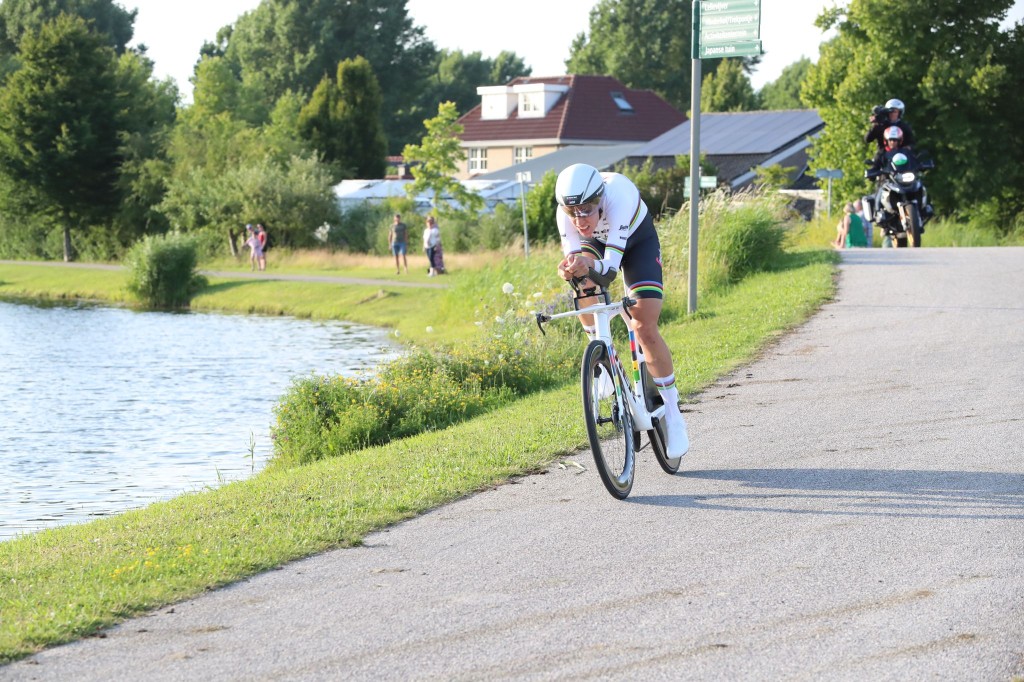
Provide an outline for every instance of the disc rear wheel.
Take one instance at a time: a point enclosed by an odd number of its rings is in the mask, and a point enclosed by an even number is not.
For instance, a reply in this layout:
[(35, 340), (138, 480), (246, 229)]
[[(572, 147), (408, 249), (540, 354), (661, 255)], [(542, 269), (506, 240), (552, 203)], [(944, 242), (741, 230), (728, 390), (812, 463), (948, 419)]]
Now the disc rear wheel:
[[(652, 449), (659, 464), (666, 473), (673, 474), (677, 473), (682, 457), (671, 459), (667, 456), (667, 434), (663, 419), (654, 418), (653, 423), (653, 428), (647, 432)], [(648, 412), (652, 412), (663, 403), (660, 393), (654, 383), (645, 363), (642, 367), (641, 372)]]
[(612, 371), (610, 360), (606, 346), (601, 341), (592, 341), (586, 349), (582, 369), (582, 386), (584, 415), (590, 444), (598, 471), (607, 490), (616, 498), (623, 499), (629, 495), (634, 479), (635, 450), (633, 421), (625, 402), (624, 394), (625, 389), (618, 374)]

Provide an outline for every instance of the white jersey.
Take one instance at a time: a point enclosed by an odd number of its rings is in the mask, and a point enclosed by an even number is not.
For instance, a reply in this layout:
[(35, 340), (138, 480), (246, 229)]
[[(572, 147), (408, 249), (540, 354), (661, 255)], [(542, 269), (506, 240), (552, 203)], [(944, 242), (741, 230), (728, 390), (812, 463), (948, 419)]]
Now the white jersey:
[[(648, 210), (635, 185), (626, 177), (618, 173), (606, 172), (601, 174), (605, 189), (599, 203), (599, 220), (591, 238), (604, 244), (604, 253), (597, 253), (589, 244), (586, 250), (598, 259), (594, 264), (594, 270), (603, 275), (619, 268), (628, 238), (634, 233), (646, 217)], [(581, 236), (569, 217), (560, 208), (557, 212), (557, 223), (564, 255), (579, 254), (584, 251)]]

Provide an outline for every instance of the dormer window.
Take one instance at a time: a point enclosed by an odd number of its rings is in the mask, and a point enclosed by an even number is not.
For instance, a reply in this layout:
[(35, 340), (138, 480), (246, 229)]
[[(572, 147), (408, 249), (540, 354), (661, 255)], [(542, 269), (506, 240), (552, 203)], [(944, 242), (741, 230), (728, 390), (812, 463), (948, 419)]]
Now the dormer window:
[(543, 93), (524, 93), (521, 95), (522, 101), (522, 113), (527, 114), (543, 111)]
[(568, 90), (568, 86), (541, 82), (528, 82), (516, 84), (511, 88), (518, 97), (518, 116), (522, 118), (540, 118), (546, 116), (551, 109)]
[(634, 108), (628, 101), (621, 92), (611, 92), (610, 95), (620, 112), (621, 113), (634, 113)]

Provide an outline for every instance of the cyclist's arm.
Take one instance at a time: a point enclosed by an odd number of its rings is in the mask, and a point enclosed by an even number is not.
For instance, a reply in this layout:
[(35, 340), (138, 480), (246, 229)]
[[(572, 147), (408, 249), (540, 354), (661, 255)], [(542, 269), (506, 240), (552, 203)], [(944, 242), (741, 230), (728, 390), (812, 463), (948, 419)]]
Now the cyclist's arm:
[(594, 269), (601, 274), (609, 274), (619, 270), (628, 239), (646, 216), (647, 211), (638, 191), (634, 189), (623, 199), (608, 201), (606, 219), (609, 225), (609, 230), (603, 254), (598, 255), (600, 259), (595, 262)]

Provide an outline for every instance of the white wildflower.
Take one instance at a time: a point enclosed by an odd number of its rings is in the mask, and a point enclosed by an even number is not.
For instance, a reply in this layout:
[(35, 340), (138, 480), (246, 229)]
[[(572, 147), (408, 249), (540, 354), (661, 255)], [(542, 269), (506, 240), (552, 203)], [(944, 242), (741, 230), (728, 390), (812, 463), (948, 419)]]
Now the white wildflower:
[(510, 295), (514, 292), (514, 288), (513, 284), (507, 282), (502, 285), (502, 292), (506, 294), (506, 295)]
[(434, 332), (434, 328), (431, 326), (427, 326), (426, 328), (426, 332), (428, 333), (432, 333)]

